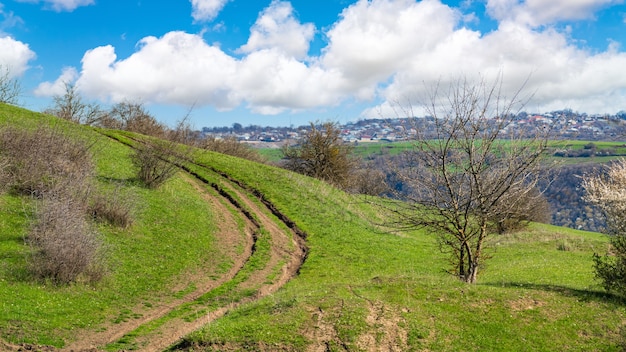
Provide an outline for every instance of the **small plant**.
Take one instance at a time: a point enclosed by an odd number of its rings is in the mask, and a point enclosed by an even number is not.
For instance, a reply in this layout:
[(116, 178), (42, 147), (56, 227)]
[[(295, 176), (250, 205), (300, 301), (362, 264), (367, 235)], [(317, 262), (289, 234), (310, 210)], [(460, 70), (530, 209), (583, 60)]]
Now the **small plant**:
[(172, 142), (168, 142), (161, 140), (155, 140), (146, 142), (138, 147), (132, 156), (132, 162), (138, 169), (137, 175), (139, 180), (143, 182), (148, 188), (157, 188), (175, 175), (178, 169), (178, 164), (184, 157), (175, 150), (176, 144)]
[(564, 240), (558, 244), (557, 249), (557, 250), (562, 251), (572, 251), (572, 246), (568, 241)]
[(92, 197), (88, 209), (89, 214), (96, 220), (105, 221), (114, 226), (125, 228), (130, 226), (133, 222), (132, 205), (132, 200), (126, 195), (121, 195), (121, 187), (117, 186), (112, 192), (102, 193), (95, 193)]

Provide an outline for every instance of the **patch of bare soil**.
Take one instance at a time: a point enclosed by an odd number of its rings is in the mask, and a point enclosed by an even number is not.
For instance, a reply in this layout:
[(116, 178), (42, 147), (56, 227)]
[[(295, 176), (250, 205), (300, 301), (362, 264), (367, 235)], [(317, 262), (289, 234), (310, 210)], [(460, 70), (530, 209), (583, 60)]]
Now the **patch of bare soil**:
[(401, 326), (406, 326), (406, 321), (401, 317), (399, 313), (387, 307), (381, 302), (368, 301), (368, 307), (369, 313), (365, 320), (369, 327), (368, 332), (360, 336), (357, 342), (357, 346), (363, 351), (380, 352), (399, 352), (408, 350), (408, 335), (406, 330)]
[[(324, 352), (332, 350), (331, 346), (343, 346), (344, 344), (338, 334), (336, 327), (331, 321), (334, 321), (337, 314), (325, 311), (320, 307), (318, 307), (309, 311), (314, 321), (313, 325), (308, 327), (303, 331), (303, 335), (312, 343), (308, 345), (306, 352)], [(347, 347), (343, 350), (348, 350)]]

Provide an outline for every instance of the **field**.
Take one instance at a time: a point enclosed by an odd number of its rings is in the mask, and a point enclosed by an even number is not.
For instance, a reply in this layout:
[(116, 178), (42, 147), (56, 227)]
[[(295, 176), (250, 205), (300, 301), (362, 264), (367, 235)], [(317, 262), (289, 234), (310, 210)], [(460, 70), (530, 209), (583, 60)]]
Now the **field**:
[[(595, 141), (569, 140), (550, 141), (549, 147), (550, 159), (558, 162), (562, 164), (605, 163), (619, 157), (626, 157), (626, 142), (622, 141)], [(377, 141), (375, 142), (358, 143), (354, 145), (354, 155), (358, 157), (391, 156), (399, 154), (412, 148), (412, 142), (406, 141), (395, 142)], [(272, 162), (278, 162), (283, 156), (281, 150), (277, 148), (263, 148), (262, 145), (256, 149), (266, 158)], [(594, 149), (593, 155), (582, 156), (575, 156), (575, 154), (583, 154), (582, 151), (589, 150), (592, 145)], [(555, 155), (559, 151), (569, 151), (571, 155), (566, 156), (557, 154)]]
[(74, 134), (96, 140), (97, 182), (102, 189), (121, 187), (121, 192), (135, 201), (135, 223), (125, 230), (101, 223), (98, 228), (108, 246), (108, 275), (98, 284), (80, 283), (61, 285), (33, 280), (26, 269), (27, 247), (24, 242), (37, 201), (5, 193), (0, 198), (0, 349), (16, 350), (25, 346), (35, 349), (159, 350), (416, 351), (589, 351), (620, 351), (625, 341), (623, 330), (626, 314), (624, 301), (603, 291), (593, 277), (592, 253), (606, 251), (608, 243), (604, 235), (539, 224), (521, 232), (492, 237), (489, 260), (476, 285), (464, 284), (446, 272), (448, 265), (434, 238), (426, 232), (397, 233), (381, 226), (386, 217), (374, 198), (350, 195), (315, 180), (277, 168), (200, 150), (159, 190), (144, 189), (135, 179), (129, 155), (143, 137), (118, 131), (99, 130), (70, 124), (14, 107), (0, 106), (0, 127), (9, 125), (27, 128), (42, 124), (55, 124)]

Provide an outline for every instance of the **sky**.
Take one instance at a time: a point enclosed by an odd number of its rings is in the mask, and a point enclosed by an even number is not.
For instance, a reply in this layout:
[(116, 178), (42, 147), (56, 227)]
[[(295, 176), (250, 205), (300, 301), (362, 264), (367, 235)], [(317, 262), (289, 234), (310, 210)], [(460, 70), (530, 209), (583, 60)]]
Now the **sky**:
[(626, 109), (626, 6), (623, 0), (293, 0), (0, 0), (0, 66), (21, 82), (23, 93), (20, 104), (37, 112), (51, 106), (53, 97), (64, 93), (64, 84), (73, 84), (84, 99), (107, 107), (122, 101), (140, 102), (159, 120), (171, 126), (188, 114), (195, 128), (232, 125), (299, 126), (316, 120), (343, 123), (369, 118), (399, 117), (406, 106), (419, 107), (436, 84), (443, 85), (460, 80), (493, 82), (499, 78), (507, 97), (521, 88), (531, 97), (524, 110), (537, 113), (566, 109), (593, 114), (613, 114)]

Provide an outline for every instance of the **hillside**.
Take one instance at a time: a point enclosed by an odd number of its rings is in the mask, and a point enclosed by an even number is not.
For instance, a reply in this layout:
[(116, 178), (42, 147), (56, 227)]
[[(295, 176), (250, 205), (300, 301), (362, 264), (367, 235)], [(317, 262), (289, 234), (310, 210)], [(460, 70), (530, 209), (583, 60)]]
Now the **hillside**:
[(466, 285), (445, 272), (447, 264), (434, 238), (423, 232), (393, 233), (375, 225), (385, 215), (366, 198), (346, 194), (319, 181), (272, 167), (200, 150), (173, 179), (157, 190), (146, 189), (136, 182), (130, 161), (131, 147), (142, 141), (141, 136), (74, 125), (22, 109), (0, 105), (0, 129), (8, 126), (29, 128), (50, 123), (79, 138), (93, 140), (99, 189), (115, 190), (134, 202), (135, 223), (126, 229), (98, 223), (98, 229), (107, 245), (108, 273), (98, 284), (78, 283), (63, 286), (31, 279), (26, 269), (27, 246), (23, 243), (37, 201), (7, 193), (0, 195), (0, 339), (0, 347), (17, 350), (23, 343), (34, 349), (163, 350), (240, 350), (340, 350), (389, 351), (420, 350), (454, 351), (619, 350), (624, 340), (622, 330), (626, 316), (624, 302), (603, 292), (592, 276), (592, 252), (606, 250), (607, 242), (603, 235), (538, 224), (523, 232), (494, 237), (491, 256), (477, 285)]

